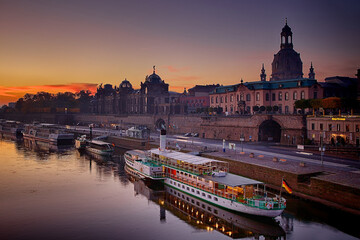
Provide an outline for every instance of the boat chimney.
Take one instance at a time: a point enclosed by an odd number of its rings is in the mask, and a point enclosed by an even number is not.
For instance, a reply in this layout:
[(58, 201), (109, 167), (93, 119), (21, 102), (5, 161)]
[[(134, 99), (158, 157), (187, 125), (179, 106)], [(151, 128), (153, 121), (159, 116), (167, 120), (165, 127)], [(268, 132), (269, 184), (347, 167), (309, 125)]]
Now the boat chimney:
[(166, 147), (166, 130), (164, 129), (163, 128), (160, 132), (160, 151), (165, 151)]

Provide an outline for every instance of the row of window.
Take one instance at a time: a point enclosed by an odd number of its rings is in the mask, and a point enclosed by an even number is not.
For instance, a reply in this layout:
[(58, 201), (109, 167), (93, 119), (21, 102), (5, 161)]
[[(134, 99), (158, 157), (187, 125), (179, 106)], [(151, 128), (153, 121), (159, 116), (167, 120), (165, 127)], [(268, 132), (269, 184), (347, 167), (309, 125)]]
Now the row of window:
[[(190, 192), (191, 191), (192, 193), (196, 193), (198, 195), (204, 197), (208, 197), (206, 198), (211, 199), (213, 198), (215, 200), (213, 201), (218, 201), (218, 198), (216, 197), (212, 197), (210, 194), (207, 194), (196, 189), (195, 191), (195, 189), (191, 187), (190, 189), (190, 187), (183, 184), (177, 183), (177, 185), (180, 189), (180, 187), (185, 190), (185, 189)], [(176, 182), (171, 180), (170, 179), (170, 184), (174, 185), (175, 186), (176, 186)]]
[[(212, 96), (211, 99), (211, 103), (214, 103), (214, 99), (215, 99), (215, 103), (223, 103), (225, 99), (225, 103), (229, 102), (228, 101), (228, 97), (226, 96), (220, 96), (220, 99), (217, 95), (216, 97)], [(242, 94), (238, 95), (237, 96), (237, 101), (244, 101), (244, 95)], [(278, 94), (278, 100), (281, 101), (283, 100), (283, 94), (284, 93), (280, 92)], [(293, 100), (298, 100), (298, 92), (294, 92), (293, 95)], [(260, 101), (260, 94), (258, 91), (255, 96), (256, 101)], [(265, 97), (265, 101), (270, 101), (270, 94), (268, 93), (266, 93)], [(305, 92), (301, 90), (301, 94), (300, 99), (305, 99)], [(246, 94), (246, 101), (251, 101), (251, 96), (250, 94)], [(289, 93), (287, 92), (285, 92), (285, 100), (289, 100)], [(272, 101), (276, 101), (276, 94), (274, 93), (272, 93)], [(230, 95), (230, 102), (233, 102), (233, 95)], [(317, 96), (317, 92), (314, 92), (314, 97), (316, 100)]]
[[(335, 124), (337, 125), (333, 124), (335, 125), (331, 124), (328, 124), (328, 128), (327, 131), (341, 131), (341, 124)], [(347, 124), (345, 126), (345, 132), (350, 132), (350, 126), (351, 125)], [(324, 124), (322, 123), (320, 123), (319, 126), (319, 130), (321, 131), (325, 130), (324, 128)], [(355, 131), (358, 132), (359, 132), (359, 129), (360, 131), (359, 125), (355, 125)], [(315, 123), (312, 123), (311, 126), (311, 130), (315, 130)]]

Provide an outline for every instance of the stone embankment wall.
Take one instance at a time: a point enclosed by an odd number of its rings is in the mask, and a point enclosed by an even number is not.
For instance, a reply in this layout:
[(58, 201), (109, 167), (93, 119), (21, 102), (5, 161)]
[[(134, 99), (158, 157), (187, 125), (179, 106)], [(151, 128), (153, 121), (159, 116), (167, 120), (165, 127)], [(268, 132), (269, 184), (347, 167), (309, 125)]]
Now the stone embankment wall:
[(259, 114), (243, 116), (211, 116), (189, 115), (106, 115), (84, 114), (7, 114), (4, 118), (28, 122), (37, 121), (42, 122), (66, 124), (89, 123), (98, 123), (107, 124), (114, 123), (125, 129), (131, 126), (138, 125), (144, 125), (154, 130), (159, 126), (156, 126), (159, 121), (163, 122), (170, 134), (182, 134), (190, 132), (195, 132), (199, 133), (199, 137), (204, 138), (234, 140), (239, 141), (242, 133), (246, 141), (258, 141), (259, 137), (259, 129), (262, 123), (266, 121), (274, 121), (280, 125), (281, 130), (281, 143), (286, 144), (290, 143), (289, 139), (294, 140), (293, 144), (301, 144), (303, 141), (303, 136), (306, 135), (305, 130), (306, 125), (302, 116), (296, 115), (275, 115)]

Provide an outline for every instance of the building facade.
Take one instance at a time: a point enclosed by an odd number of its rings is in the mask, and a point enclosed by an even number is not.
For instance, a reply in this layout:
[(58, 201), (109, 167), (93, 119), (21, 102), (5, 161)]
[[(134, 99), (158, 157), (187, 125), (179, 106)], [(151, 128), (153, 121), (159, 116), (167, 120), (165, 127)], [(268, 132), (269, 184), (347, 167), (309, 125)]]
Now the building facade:
[(141, 82), (140, 89), (133, 89), (132, 84), (127, 80), (122, 81), (119, 87), (113, 87), (109, 84), (102, 85), (98, 88), (93, 100), (90, 104), (92, 113), (101, 114), (179, 114), (184, 113), (184, 106), (179, 101), (180, 93), (170, 92), (168, 89), (169, 85), (156, 74), (154, 65), (153, 74), (145, 77), (145, 81)]
[(325, 116), (321, 117), (307, 117), (307, 138), (312, 140), (313, 142), (319, 145), (322, 137), (324, 144), (337, 145), (353, 145), (359, 147), (360, 143), (360, 116)]
[(187, 111), (185, 112), (190, 113), (197, 113), (202, 111), (206, 108), (210, 108), (210, 100), (209, 96), (210, 92), (214, 91), (214, 90), (221, 85), (218, 84), (214, 84), (212, 85), (198, 85), (194, 86), (196, 87), (190, 88), (187, 93), (185, 88), (183, 95), (182, 93), (179, 98), (180, 103), (185, 104)]
[(315, 79), (315, 74), (312, 62), (309, 71), (308, 78), (303, 78), (302, 63), (300, 56), (293, 48), (292, 35), (291, 29), (286, 23), (281, 33), (281, 42), (279, 51), (274, 57), (272, 64), (272, 72), (270, 81), (266, 81), (266, 73), (263, 65), (261, 70), (260, 81), (242, 83), (228, 86), (222, 86), (215, 89), (210, 95), (210, 103), (211, 107), (216, 108), (221, 107), (226, 114), (251, 114), (259, 111), (264, 112), (272, 112), (290, 114), (298, 112), (294, 107), (295, 101), (302, 99), (323, 98), (323, 89), (319, 83)]

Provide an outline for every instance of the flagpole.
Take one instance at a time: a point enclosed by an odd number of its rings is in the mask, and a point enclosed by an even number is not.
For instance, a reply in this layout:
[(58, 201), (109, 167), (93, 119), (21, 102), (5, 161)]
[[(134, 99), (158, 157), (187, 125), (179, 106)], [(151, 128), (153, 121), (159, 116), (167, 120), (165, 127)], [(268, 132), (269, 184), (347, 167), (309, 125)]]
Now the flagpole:
[(283, 180), (284, 176), (283, 175), (281, 183), (280, 190), (279, 202), (281, 202), (281, 197), (283, 184)]

